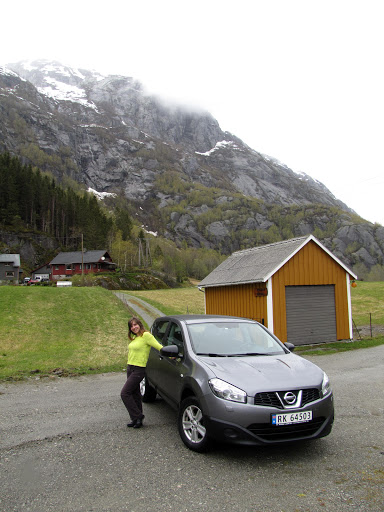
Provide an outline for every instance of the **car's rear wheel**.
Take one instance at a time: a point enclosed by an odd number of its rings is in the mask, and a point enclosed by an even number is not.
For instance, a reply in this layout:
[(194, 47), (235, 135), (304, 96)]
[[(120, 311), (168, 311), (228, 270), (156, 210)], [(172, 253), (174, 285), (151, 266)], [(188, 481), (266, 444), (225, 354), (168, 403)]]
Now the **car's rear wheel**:
[(193, 397), (189, 397), (182, 401), (179, 411), (178, 422), (178, 428), (180, 436), (185, 445), (192, 450), (198, 452), (202, 452), (206, 451), (211, 443), (207, 433), (207, 430), (204, 424), (204, 417), (201, 408), (197, 399)]
[(149, 383), (146, 377), (144, 377), (140, 383), (140, 391), (141, 397), (143, 402), (151, 402), (155, 401), (157, 393), (155, 389)]

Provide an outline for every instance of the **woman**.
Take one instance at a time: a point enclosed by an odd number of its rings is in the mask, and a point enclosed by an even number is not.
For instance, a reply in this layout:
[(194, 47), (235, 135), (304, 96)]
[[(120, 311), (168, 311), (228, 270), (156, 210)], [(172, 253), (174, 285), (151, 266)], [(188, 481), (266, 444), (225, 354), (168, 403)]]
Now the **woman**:
[(145, 368), (148, 360), (151, 347), (159, 350), (163, 347), (150, 332), (146, 331), (141, 321), (138, 318), (134, 317), (128, 321), (128, 357), (127, 380), (121, 391), (121, 398), (131, 418), (131, 422), (127, 424), (128, 427), (139, 428), (142, 426), (144, 417), (142, 407), (142, 401), (140, 391), (140, 383), (145, 375)]

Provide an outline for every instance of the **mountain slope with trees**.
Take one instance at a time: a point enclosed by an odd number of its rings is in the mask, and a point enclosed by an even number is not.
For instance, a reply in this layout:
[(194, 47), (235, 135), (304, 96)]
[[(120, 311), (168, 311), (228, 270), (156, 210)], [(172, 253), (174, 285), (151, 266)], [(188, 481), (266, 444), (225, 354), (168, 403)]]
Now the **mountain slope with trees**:
[(0, 155), (0, 251), (21, 253), (23, 268), (27, 271), (46, 263), (56, 254), (61, 251), (81, 250), (83, 241), (86, 251), (108, 247), (119, 266), (119, 274), (116, 279), (110, 279), (109, 284), (115, 288), (128, 286), (133, 287), (146, 288), (142, 274), (130, 275), (131, 268), (153, 269), (152, 277), (145, 277), (154, 286), (175, 285), (174, 279), (182, 281), (187, 275), (201, 279), (222, 260), (217, 252), (203, 249), (177, 249), (174, 244), (153, 236), (151, 253), (147, 235), (129, 214), (126, 198), (112, 196), (109, 209), (93, 193), (58, 185), (49, 173), (43, 173), (38, 169), (31, 166), (22, 165), (19, 159), (5, 153)]
[[(124, 232), (124, 216), (129, 215), (134, 224), (158, 235), (156, 245), (160, 246), (159, 240), (179, 250), (211, 250), (224, 255), (236, 250), (312, 233), (337, 256), (360, 275), (365, 275), (376, 265), (382, 266), (384, 261), (384, 228), (361, 219), (346, 205), (333, 196), (325, 186), (305, 174), (298, 174), (273, 158), (260, 154), (229, 132), (223, 132), (214, 118), (207, 112), (192, 111), (183, 106), (167, 104), (159, 98), (149, 95), (138, 81), (132, 78), (117, 76), (105, 77), (93, 72), (68, 68), (57, 63), (40, 62), (18, 63), (0, 69), (0, 149), (21, 158), (22, 163), (37, 167), (42, 173), (49, 172), (58, 184), (78, 186), (112, 194), (103, 199), (105, 211), (114, 211), (120, 201), (120, 219), (119, 230)], [(124, 264), (135, 259), (126, 253)], [(135, 243), (137, 252), (137, 235), (135, 231)]]
[(112, 220), (104, 214), (95, 196), (91, 194), (80, 195), (69, 188), (64, 189), (55, 185), (55, 180), (35, 169), (30, 166), (23, 166), (17, 158), (6, 153), (0, 155), (0, 188), (2, 192), (0, 196), (0, 224), (37, 231), (61, 241), (62, 247), (73, 247), (73, 238), (78, 239), (81, 234), (85, 235), (89, 249), (95, 249), (106, 245), (108, 235), (112, 227)]

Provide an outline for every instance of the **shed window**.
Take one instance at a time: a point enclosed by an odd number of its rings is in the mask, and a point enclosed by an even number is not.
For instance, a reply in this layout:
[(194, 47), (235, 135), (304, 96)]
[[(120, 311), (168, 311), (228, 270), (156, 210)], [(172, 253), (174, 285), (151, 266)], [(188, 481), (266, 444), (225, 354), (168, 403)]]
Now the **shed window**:
[(14, 272), (12, 271), (6, 271), (6, 277), (14, 277)]

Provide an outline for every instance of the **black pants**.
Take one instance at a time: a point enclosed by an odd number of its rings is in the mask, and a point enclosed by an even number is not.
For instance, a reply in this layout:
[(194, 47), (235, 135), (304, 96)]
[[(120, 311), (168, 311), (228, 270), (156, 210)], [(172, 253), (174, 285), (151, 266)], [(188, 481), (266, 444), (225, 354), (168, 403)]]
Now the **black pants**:
[(140, 383), (145, 375), (145, 368), (131, 365), (129, 365), (127, 369), (127, 380), (121, 391), (121, 398), (129, 414), (132, 421), (143, 418), (142, 401), (140, 391)]

